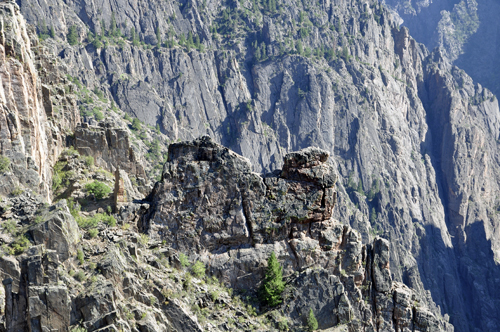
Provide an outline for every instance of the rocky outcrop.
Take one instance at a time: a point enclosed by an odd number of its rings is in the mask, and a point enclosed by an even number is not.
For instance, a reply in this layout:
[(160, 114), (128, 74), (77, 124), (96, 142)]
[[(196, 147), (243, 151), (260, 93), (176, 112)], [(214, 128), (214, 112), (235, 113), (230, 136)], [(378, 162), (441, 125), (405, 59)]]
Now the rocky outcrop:
[(120, 211), (121, 207), (125, 207), (131, 202), (136, 199), (140, 199), (144, 198), (137, 190), (132, 184), (126, 172), (117, 168), (115, 172), (115, 184), (113, 194), (113, 199), (114, 207), (115, 211)]
[[(261, 3), (237, 2), (231, 4), (207, 1), (126, 3), (104, 1), (99, 8), (92, 1), (65, 2), (61, 0), (37, 1), (19, 1), (27, 18), (40, 29), (40, 21), (53, 22), (56, 37), (45, 42), (68, 66), (68, 72), (91, 90), (97, 88), (126, 112), (161, 130), (170, 142), (209, 134), (217, 141), (246, 156), (256, 172), (284, 168), (283, 161), (288, 152), (315, 145), (329, 152), (340, 180), (337, 184), (339, 205), (332, 211), (333, 216), (360, 233), (349, 232), (350, 243), (361, 252), (357, 236), (366, 246), (379, 234), (390, 240), (390, 271), (393, 282), (401, 282), (412, 288), (432, 314), (450, 313), (450, 320), (461, 332), (498, 327), (498, 303), (495, 256), (498, 261), (497, 202), (492, 193), (497, 192), (496, 161), (498, 130), (498, 105), (492, 95), (443, 59), (439, 52), (430, 53), (413, 39), (406, 28), (400, 29), (388, 10), (377, 2), (345, 1), (328, 1), (316, 4), (282, 0), (275, 12)], [(259, 279), (243, 272), (252, 268), (255, 254), (263, 262), (270, 251), (281, 252), (282, 261), (290, 271), (298, 266), (305, 267), (317, 258), (307, 252), (322, 245), (317, 260), (326, 264), (331, 258), (321, 256), (329, 246), (335, 250), (344, 231), (343, 226), (326, 220), (315, 222), (326, 215), (321, 205), (309, 214), (299, 210), (289, 214), (290, 220), (300, 212), (314, 228), (307, 229), (308, 223), (294, 222), (290, 232), (294, 234), (293, 242), (270, 244), (273, 234), (282, 239), (291, 226), (277, 211), (259, 211), (242, 205), (246, 194), (238, 184), (230, 184), (237, 198), (233, 206), (224, 202), (229, 217), (214, 219), (214, 232), (206, 232), (200, 241), (197, 237), (199, 228), (190, 213), (202, 219), (205, 227), (214, 208), (207, 204), (198, 212), (188, 205), (169, 208), (183, 217), (169, 216), (166, 220), (188, 238), (180, 240), (206, 249), (221, 245), (227, 252), (217, 256), (216, 272), (230, 284), (254, 285)], [(274, 193), (282, 187), (297, 197), (317, 198), (303, 188), (311, 187), (317, 195), (325, 191), (320, 183), (303, 181), (303, 187), (290, 188), (284, 175), (255, 176), (247, 172), (245, 178), (256, 179), (260, 192)], [(432, 5), (451, 12), (455, 1), (421, 2), (417, 4), (426, 18), (425, 5)], [(84, 23), (95, 33), (102, 35), (103, 18), (108, 44), (92, 43)], [(72, 24), (77, 26), (79, 44), (69, 47), (64, 38)], [(125, 38), (110, 35), (111, 12)], [(135, 220), (136, 207), (119, 210), (124, 220)], [(195, 201), (198, 183), (190, 172), (193, 191), (183, 198)], [(257, 197), (256, 201), (280, 208), (281, 203), (268, 197)], [(186, 38), (191, 30), (194, 44), (179, 46), (182, 33)], [(355, 271), (359, 260), (354, 255), (343, 263)], [(480, 47), (473, 47), (475, 56), (495, 57)], [(65, 92), (49, 94), (51, 100), (64, 101)], [(86, 94), (82, 99), (82, 110), (92, 109)], [(477, 9), (495, 13), (493, 3)], [(229, 250), (241, 240), (249, 247)], [(6, 180), (0, 183), (6, 189), (17, 183)], [(178, 196), (166, 198), (170, 204), (181, 202)], [(231, 222), (232, 229), (222, 231), (223, 222)], [(156, 26), (163, 44), (157, 47)], [(231, 267), (235, 257), (241, 257), (236, 268)], [(51, 114), (50, 106), (44, 98), (44, 108)], [(200, 184), (204, 188), (218, 188), (213, 184)], [(478, 67), (470, 57), (465, 64)], [(431, 24), (418, 24), (424, 28), (433, 29)], [(196, 35), (203, 46), (195, 47)], [(132, 41), (131, 24), (137, 33)], [(246, 209), (257, 222), (247, 218)], [(170, 177), (180, 180), (179, 174)]]
[(172, 144), (169, 148), (169, 160), (165, 165), (161, 183), (157, 183), (152, 193), (152, 206), (143, 219), (143, 227), (153, 238), (177, 240), (171, 241), (174, 248), (195, 248), (199, 251), (215, 251), (222, 247), (274, 242), (287, 238), (294, 232), (294, 237), (300, 237), (300, 232), (307, 232), (311, 222), (327, 221), (331, 216), (336, 196), (332, 188), (336, 180), (332, 167), (326, 161), (328, 153), (318, 149), (311, 148), (286, 157), (284, 172), (269, 175), (264, 178), (252, 172), (250, 163), (242, 157), (215, 143), (208, 136), (191, 142)]
[(39, 245), (43, 244), (48, 250), (55, 250), (62, 262), (66, 261), (69, 257), (76, 255), (76, 250), (75, 246), (80, 240), (80, 234), (77, 223), (69, 211), (65, 199), (57, 203), (48, 209), (45, 213), (41, 213), (38, 218), (42, 218), (40, 223), (34, 225), (28, 230), (35, 245)]
[(67, 287), (58, 283), (59, 279), (57, 269), (60, 264), (56, 250), (46, 250), (44, 245), (30, 247), (27, 258), (22, 261), (22, 267), (21, 272), (22, 278), (19, 287), (19, 292), (13, 292), (12, 283), (12, 279), (4, 279), (3, 283), (6, 295), (5, 325), (6, 331), (29, 331), (36, 330), (40, 331), (48, 329), (63, 330), (68, 330), (70, 325), (70, 315), (71, 309), (69, 296)]
[(116, 169), (124, 169), (128, 174), (144, 178), (145, 176), (144, 169), (136, 156), (136, 153), (132, 147), (128, 131), (124, 129), (107, 126), (90, 126), (84, 123), (75, 130), (75, 148), (83, 155), (93, 157), (96, 165), (104, 168), (111, 172), (115, 172)]
[(3, 268), (5, 295), (5, 327), (7, 331), (43, 330), (47, 329), (68, 330), (70, 325), (71, 306), (68, 287), (60, 282), (60, 266), (76, 253), (76, 246), (80, 239), (80, 235), (77, 224), (69, 212), (64, 200), (49, 208), (43, 215), (42, 222), (32, 226), (29, 232), (35, 245), (29, 248), (26, 256), (21, 256), (18, 264), (2, 264)]
[(142, 228), (153, 239), (158, 239), (187, 254), (200, 257), (210, 268), (211, 272), (236, 289), (255, 290), (263, 278), (266, 262), (271, 252), (275, 252), (294, 288), (292, 293), (284, 297), (283, 310), (297, 325), (304, 324), (310, 307), (318, 314), (321, 329), (345, 323), (355, 329), (367, 327), (390, 331), (424, 331), (428, 328), (438, 331), (453, 331), (453, 327), (441, 318), (424, 307), (420, 307), (419, 296), (402, 283), (393, 283), (390, 270), (390, 246), (387, 240), (378, 238), (368, 248), (363, 246), (359, 234), (354, 230), (331, 219), (336, 197), (334, 186), (337, 178), (328, 160), (329, 153), (317, 148), (310, 148), (285, 155), (283, 170), (263, 176), (252, 173), (249, 162), (244, 158), (213, 142), (207, 136), (194, 141), (172, 144), (169, 149), (169, 161), (165, 164), (162, 181), (157, 183), (151, 195), (151, 206), (141, 221)]

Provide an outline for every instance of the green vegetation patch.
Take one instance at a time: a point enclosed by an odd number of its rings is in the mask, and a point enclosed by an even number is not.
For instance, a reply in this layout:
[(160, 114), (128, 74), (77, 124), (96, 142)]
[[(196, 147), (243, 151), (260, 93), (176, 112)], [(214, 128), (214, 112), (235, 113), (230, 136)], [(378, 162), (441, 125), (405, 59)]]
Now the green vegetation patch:
[(310, 309), (309, 314), (307, 320), (307, 327), (310, 332), (314, 331), (318, 329), (318, 322), (316, 318), (312, 309)]
[(93, 194), (96, 198), (97, 199), (101, 199), (108, 195), (110, 192), (111, 194), (111, 188), (105, 184), (99, 181), (95, 180), (94, 181), (85, 185), (85, 188), (88, 193)]
[(268, 259), (268, 264), (265, 275), (263, 283), (259, 290), (259, 297), (261, 301), (268, 305), (272, 307), (282, 303), (282, 294), (284, 290), (285, 286), (282, 275), (282, 268), (276, 257), (273, 251)]
[(0, 156), (0, 173), (2, 173), (8, 170), (10, 166), (10, 159), (8, 157), (4, 156)]

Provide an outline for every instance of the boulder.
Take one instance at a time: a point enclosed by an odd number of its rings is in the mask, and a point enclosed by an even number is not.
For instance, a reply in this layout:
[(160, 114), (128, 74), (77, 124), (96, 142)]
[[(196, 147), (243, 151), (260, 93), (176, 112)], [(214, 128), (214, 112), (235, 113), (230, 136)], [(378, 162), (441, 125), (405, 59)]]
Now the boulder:
[(74, 218), (69, 211), (65, 200), (61, 200), (49, 208), (41, 214), (42, 218), (42, 222), (34, 225), (30, 227), (29, 232), (33, 240), (36, 245), (43, 244), (49, 249), (55, 250), (59, 256), (59, 259), (63, 262), (76, 253), (76, 249), (75, 245), (79, 242), (81, 235), (77, 224)]

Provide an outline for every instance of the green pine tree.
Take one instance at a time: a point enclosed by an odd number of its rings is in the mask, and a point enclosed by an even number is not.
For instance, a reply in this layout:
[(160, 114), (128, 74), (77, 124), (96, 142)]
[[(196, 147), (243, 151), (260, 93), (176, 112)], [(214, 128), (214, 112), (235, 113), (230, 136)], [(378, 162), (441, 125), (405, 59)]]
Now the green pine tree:
[(272, 307), (277, 305), (281, 303), (282, 301), (281, 295), (284, 289), (285, 285), (283, 281), (282, 272), (282, 268), (277, 259), (273, 251), (268, 259), (268, 264), (265, 275), (263, 283), (259, 290), (259, 296), (261, 301)]
[(159, 27), (157, 27), (156, 30), (157, 46), (159, 49), (161, 46), (161, 35)]
[(296, 45), (296, 49), (298, 54), (301, 55), (303, 54), (303, 48), (302, 44), (300, 40), (297, 40)]
[(70, 45), (76, 45), (78, 42), (78, 35), (76, 25), (75, 27), (74, 25), (70, 27), (67, 36), (67, 40)]
[(257, 62), (261, 60), (261, 50), (259, 46), (258, 45), (254, 51), (254, 55), (255, 59)]
[(200, 50), (200, 39), (199, 35), (196, 35), (194, 43), (196, 49)]
[(362, 195), (364, 195), (365, 194), (363, 190), (362, 180), (361, 177), (358, 183), (356, 191)]
[(106, 34), (106, 25), (104, 19), (102, 19), (101, 22), (101, 35), (103, 38)]
[(47, 28), (46, 23), (44, 18), (42, 21), (42, 23), (40, 29), (40, 34), (47, 34)]
[(307, 321), (307, 327), (310, 332), (314, 331), (318, 329), (318, 323), (316, 318), (312, 309), (310, 309)]
[(370, 216), (370, 223), (373, 223), (371, 224), (375, 223), (375, 222), (377, 218), (377, 214), (375, 208), (372, 207), (371, 213)]
[(132, 43), (134, 46), (138, 46), (139, 44), (139, 36), (136, 32), (133, 26), (130, 30), (131, 37)]
[(115, 17), (114, 13), (112, 13), (110, 25), (110, 33), (108, 33), (112, 36), (115, 36), (116, 34), (117, 26)]

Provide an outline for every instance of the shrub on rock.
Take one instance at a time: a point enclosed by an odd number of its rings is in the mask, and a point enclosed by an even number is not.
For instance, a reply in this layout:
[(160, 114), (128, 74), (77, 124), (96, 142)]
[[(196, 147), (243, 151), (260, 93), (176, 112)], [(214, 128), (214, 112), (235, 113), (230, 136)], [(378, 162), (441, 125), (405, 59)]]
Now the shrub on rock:
[(85, 189), (96, 197), (96, 199), (101, 199), (108, 195), (111, 191), (110, 187), (103, 183), (99, 181), (96, 180), (91, 183), (86, 184)]

